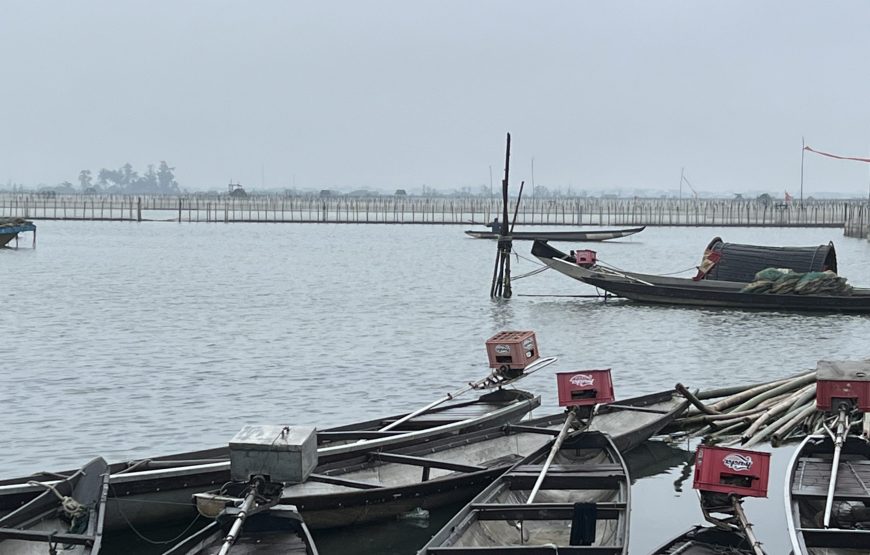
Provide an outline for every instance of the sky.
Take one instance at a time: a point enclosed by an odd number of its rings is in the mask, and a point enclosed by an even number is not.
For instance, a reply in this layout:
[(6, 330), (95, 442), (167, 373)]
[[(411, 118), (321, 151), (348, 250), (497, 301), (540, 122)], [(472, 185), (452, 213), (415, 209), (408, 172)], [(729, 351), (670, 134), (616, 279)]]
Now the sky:
[[(852, 157), (870, 154), (870, 3), (861, 1), (815, 2), (800, 0), (704, 2), (694, 1), (359, 1), (300, 2), (289, 0), (226, 1), (2, 0), (0, 14), (0, 183), (40, 184), (75, 183), (81, 169), (117, 168), (129, 161), (140, 172), (164, 159), (173, 167), (183, 190), (224, 190), (231, 180), (251, 189), (286, 189), (489, 189), (491, 175), (497, 187), (503, 173), (506, 132), (512, 135), (511, 181), (564, 190), (678, 189), (682, 168), (695, 189), (703, 193), (756, 191), (800, 193), (802, 140), (816, 149)], [(834, 160), (807, 153), (804, 164), (804, 195), (844, 192), (868, 195), (870, 164)]]

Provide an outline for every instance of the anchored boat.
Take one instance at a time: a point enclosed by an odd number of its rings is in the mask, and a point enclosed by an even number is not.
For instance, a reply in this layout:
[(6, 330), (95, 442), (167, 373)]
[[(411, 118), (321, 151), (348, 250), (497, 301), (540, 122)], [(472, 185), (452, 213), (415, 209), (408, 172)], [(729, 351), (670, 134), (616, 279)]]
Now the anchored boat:
[(316, 431), (310, 427), (253, 426), (247, 425), (230, 441), (231, 463), (231, 481), (223, 486), (224, 496), (195, 496), (200, 515), (215, 520), (203, 529), (193, 534), (168, 551), (163, 555), (269, 555), (279, 553), (289, 555), (317, 555), (315, 544), (303, 519), (294, 506), (279, 503), (285, 483), (297, 483), (307, 479), (317, 463)]
[[(430, 509), (467, 500), (515, 463), (549, 443), (565, 425), (568, 413), (560, 413), (398, 448), (358, 451), (354, 456), (319, 464), (304, 482), (285, 485), (280, 503), (296, 506), (312, 529), (338, 527), (395, 517), (420, 509)], [(667, 425), (687, 407), (687, 401), (671, 390), (599, 406), (596, 416), (586, 425), (585, 430), (612, 433), (615, 447), (624, 451), (634, 448)], [(578, 393), (609, 389), (609, 371), (587, 371), (559, 373), (567, 384), (572, 378), (579, 384)], [(221, 500), (226, 493), (218, 490), (196, 496), (199, 503), (207, 498)], [(497, 345), (510, 344), (501, 340)]]
[[(506, 388), (519, 380), (555, 362), (556, 358), (539, 356), (534, 334), (530, 332), (501, 332), (516, 335), (514, 343), (491, 343), (490, 351), (499, 345), (511, 345), (508, 354), (490, 354), (492, 371), (484, 378), (471, 382), (411, 413), (318, 431), (318, 460), (323, 464), (352, 457), (356, 454), (423, 444), (434, 440), (517, 421), (540, 404), (540, 397), (524, 391)], [(186, 518), (190, 511), (188, 504), (192, 494), (212, 489), (228, 481), (230, 473), (229, 447), (218, 448), (118, 463), (110, 465), (111, 474), (106, 529), (122, 529), (130, 523), (137, 525), (165, 522)], [(17, 508), (40, 493), (41, 489), (28, 483), (32, 480), (53, 482), (71, 473), (41, 473), (26, 477), (0, 481), (0, 513)], [(478, 399), (463, 400), (458, 397), (470, 392), (479, 392)]]
[[(817, 409), (830, 415), (825, 435), (814, 435), (806, 437), (791, 459), (787, 472), (785, 486), (786, 517), (794, 555), (856, 555), (870, 553), (870, 446), (867, 441), (867, 433), (870, 427), (867, 414), (870, 409), (870, 361), (823, 361), (818, 363)], [(852, 428), (863, 424), (863, 434), (852, 434)]]
[[(567, 231), (515, 231), (509, 234), (509, 238), (513, 240), (567, 241), (590, 242), (596, 242), (629, 236), (643, 231), (645, 226), (640, 227), (605, 230)], [(493, 231), (466, 230), (465, 234), (471, 237), (481, 239), (500, 239), (500, 234)]]
[(560, 405), (568, 407), (564, 423), (555, 437), (514, 465), (468, 504), (452, 519), (419, 551), (418, 555), (503, 553), (540, 553), (544, 552), (573, 553), (591, 552), (603, 555), (624, 555), (628, 553), (630, 501), (630, 480), (627, 466), (615, 444), (605, 433), (587, 431), (596, 418), (597, 407), (613, 401), (613, 389), (609, 370), (584, 373), (558, 373), (557, 378)]
[(698, 279), (680, 278), (622, 271), (596, 264), (594, 251), (578, 251), (573, 254), (567, 254), (544, 242), (535, 241), (531, 253), (548, 266), (572, 278), (601, 289), (614, 296), (647, 303), (752, 309), (841, 312), (870, 312), (870, 288), (849, 288), (849, 294), (784, 294), (755, 292), (746, 290), (749, 283), (708, 279)]
[(744, 497), (767, 497), (769, 473), (769, 453), (706, 445), (702, 445), (697, 448), (693, 486), (698, 492), (703, 516), (712, 526), (696, 526), (652, 551), (650, 555), (765, 555), (760, 542), (756, 538), (752, 527), (743, 510), (742, 501)]
[(33, 232), (34, 236), (33, 241), (34, 247), (36, 241), (35, 237), (36, 227), (33, 222), (20, 218), (0, 218), (0, 247), (5, 246), (15, 238), (17, 244), (18, 233)]
[(73, 555), (97, 555), (100, 551), (105, 513), (105, 506), (108, 489), (108, 466), (103, 459), (97, 458), (63, 480), (50, 484), (31, 481), (30, 485), (42, 492), (24, 505), (0, 519), (0, 551), (5, 555), (39, 555), (56, 552), (58, 545), (63, 545), (63, 552)]

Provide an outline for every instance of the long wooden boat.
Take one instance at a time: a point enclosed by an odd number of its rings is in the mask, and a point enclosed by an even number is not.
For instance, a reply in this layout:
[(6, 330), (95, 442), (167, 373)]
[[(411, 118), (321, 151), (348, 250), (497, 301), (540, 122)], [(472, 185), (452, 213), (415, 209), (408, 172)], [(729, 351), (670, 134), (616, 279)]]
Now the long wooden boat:
[(695, 280), (638, 273), (618, 271), (597, 266), (585, 267), (574, 262), (570, 256), (543, 242), (534, 242), (532, 253), (548, 266), (574, 279), (604, 290), (614, 296), (623, 297), (634, 301), (659, 304), (775, 310), (802, 311), (850, 312), (863, 313), (870, 312), (870, 288), (854, 288), (852, 294), (847, 296), (824, 295), (771, 294), (740, 292), (747, 283), (710, 280)]
[[(576, 231), (515, 231), (509, 235), (512, 240), (570, 241), (595, 242), (624, 237), (638, 233), (644, 230), (645, 226), (632, 228)], [(481, 239), (499, 239), (499, 233), (491, 231), (466, 230), (465, 234), (471, 237)]]
[(540, 553), (622, 555), (628, 554), (630, 500), (630, 480), (627, 467), (619, 451), (607, 435), (599, 432), (574, 432), (559, 445), (555, 440), (546, 443), (512, 467), (470, 502), (452, 519), (419, 551), (418, 555), (470, 555), (504, 553)]
[(833, 463), (834, 443), (829, 436), (813, 435), (807, 437), (793, 455), (786, 474), (785, 487), (786, 516), (793, 553), (797, 555), (854, 555), (870, 553), (870, 445), (862, 438), (851, 435), (846, 436), (838, 464), (836, 486), (833, 496), (834, 501), (830, 527), (824, 527), (823, 519)]
[(0, 553), (7, 555), (43, 555), (62, 543), (64, 553), (76, 555), (97, 555), (100, 551), (105, 513), (105, 506), (108, 490), (108, 466), (102, 458), (96, 458), (64, 480), (49, 485), (33, 482), (34, 487), (40, 488), (41, 493), (24, 505), (0, 519)]
[[(357, 453), (426, 443), (442, 437), (454, 436), (519, 420), (529, 412), (540, 405), (540, 397), (518, 389), (498, 389), (469, 400), (455, 399), (422, 414), (406, 419), (409, 414), (391, 416), (318, 431), (318, 456), (321, 463), (344, 459)], [(216, 448), (116, 463), (110, 465), (111, 474), (106, 523), (106, 530), (124, 529), (129, 523), (137, 526), (168, 521), (189, 516), (191, 495), (206, 491), (230, 480), (229, 450), (226, 446)], [(72, 474), (72, 471), (40, 473), (25, 477), (0, 481), (0, 514), (25, 504), (41, 492), (41, 488), (27, 483), (33, 480), (54, 482)], [(379, 431), (399, 421), (403, 422), (388, 431)]]
[[(330, 528), (395, 517), (421, 508), (430, 509), (467, 500), (513, 464), (551, 441), (565, 423), (566, 412), (555, 414), (439, 440), (423, 445), (390, 450), (364, 452), (355, 457), (319, 466), (305, 483), (285, 486), (281, 503), (297, 505), (310, 528)], [(641, 444), (686, 410), (687, 401), (672, 390), (625, 400), (617, 404), (602, 406), (587, 429), (611, 434), (614, 446), (626, 453)]]

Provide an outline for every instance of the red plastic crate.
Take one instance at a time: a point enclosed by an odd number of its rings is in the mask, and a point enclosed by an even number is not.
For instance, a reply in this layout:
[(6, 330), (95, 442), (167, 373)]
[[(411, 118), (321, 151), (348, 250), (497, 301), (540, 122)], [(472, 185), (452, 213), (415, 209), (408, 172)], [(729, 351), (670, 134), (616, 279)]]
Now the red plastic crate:
[(598, 369), (556, 373), (559, 401), (559, 406), (584, 406), (602, 403), (611, 403), (614, 399), (614, 394), (611, 376), (611, 369)]
[(576, 264), (581, 266), (588, 267), (595, 265), (597, 261), (597, 255), (596, 251), (590, 250), (575, 250), (574, 255)]
[(496, 368), (523, 369), (540, 358), (535, 333), (531, 331), (502, 331), (486, 341), (486, 345), (490, 368)]
[(697, 490), (750, 497), (767, 497), (770, 460), (770, 453), (706, 445), (700, 445), (696, 452), (696, 456), (693, 486)]
[(856, 407), (863, 412), (870, 411), (870, 361), (818, 361), (817, 366), (817, 388), (816, 401), (817, 409), (824, 411), (838, 411), (840, 403), (844, 400), (848, 405)]

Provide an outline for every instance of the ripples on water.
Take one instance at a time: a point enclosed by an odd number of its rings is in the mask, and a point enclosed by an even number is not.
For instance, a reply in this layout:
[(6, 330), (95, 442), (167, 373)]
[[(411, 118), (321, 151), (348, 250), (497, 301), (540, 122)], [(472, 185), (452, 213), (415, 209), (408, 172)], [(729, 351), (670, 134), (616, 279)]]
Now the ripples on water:
[[(552, 271), (514, 282), (514, 299), (492, 302), (488, 297), (496, 243), (465, 238), (458, 227), (430, 226), (40, 222), (38, 249), (1, 250), (0, 373), (0, 428), (5, 448), (0, 453), (0, 476), (75, 467), (96, 454), (113, 461), (225, 444), (244, 423), (290, 423), (328, 426), (413, 409), (488, 372), (483, 341), (501, 329), (535, 329), (543, 355), (560, 357), (558, 363), (521, 384), (544, 397), (541, 413), (556, 410), (554, 371), (613, 367), (618, 397), (651, 392), (682, 382), (696, 388), (770, 379), (813, 367), (820, 358), (863, 358), (870, 355), (870, 316), (815, 315), (643, 306), (624, 301), (521, 295), (590, 294), (595, 290)], [(835, 241), (841, 274), (857, 285), (870, 285), (870, 244), (829, 229), (650, 228), (635, 237), (593, 246), (602, 261), (626, 269), (660, 274), (694, 267), (712, 236), (719, 235), (729, 242), (803, 246)], [(635, 485), (632, 544), (637, 553), (701, 519), (689, 484), (680, 495), (673, 492), (673, 476), (641, 480)], [(771, 526), (758, 531), (769, 547), (786, 549), (780, 489), (772, 487), (769, 501), (747, 503), (757, 523), (770, 519)], [(535, 269), (527, 243), (517, 243), (514, 276)], [(782, 471), (790, 448), (776, 453)]]

